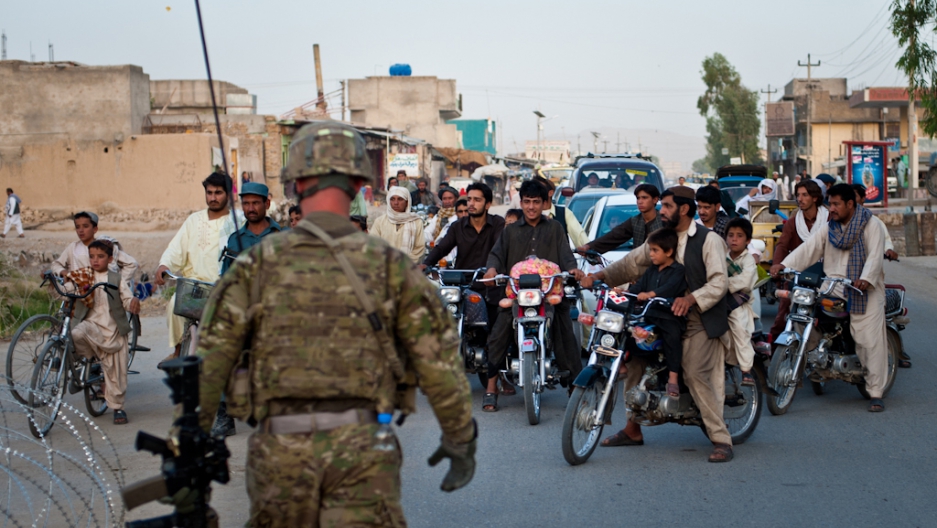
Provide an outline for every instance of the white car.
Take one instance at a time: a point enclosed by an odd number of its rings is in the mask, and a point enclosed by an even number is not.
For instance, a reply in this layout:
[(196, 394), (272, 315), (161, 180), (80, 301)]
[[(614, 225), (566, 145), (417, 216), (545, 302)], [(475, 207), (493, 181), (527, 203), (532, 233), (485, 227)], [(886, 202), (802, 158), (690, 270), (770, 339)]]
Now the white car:
[[(583, 223), (583, 227), (590, 241), (594, 240), (606, 234), (613, 228), (633, 216), (639, 214), (636, 197), (631, 192), (603, 197), (596, 204), (586, 215)], [(605, 253), (604, 256), (610, 263), (618, 260), (625, 256), (633, 247), (632, 242), (630, 241), (619, 247)], [(590, 314), (595, 313), (596, 299), (591, 291), (583, 291), (581, 311)], [(578, 255), (579, 266), (586, 274), (598, 272), (601, 267), (591, 265)], [(588, 339), (588, 331), (584, 331), (582, 337)]]

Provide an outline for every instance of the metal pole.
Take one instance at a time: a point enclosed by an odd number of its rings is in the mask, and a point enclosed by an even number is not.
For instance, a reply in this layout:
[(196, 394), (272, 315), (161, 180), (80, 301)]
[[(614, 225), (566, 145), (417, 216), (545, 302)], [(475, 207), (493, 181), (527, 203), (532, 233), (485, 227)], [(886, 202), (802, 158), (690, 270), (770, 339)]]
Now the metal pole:
[(345, 112), (346, 102), (345, 93), (346, 83), (345, 79), (340, 81), (341, 89), (341, 121), (345, 121)]
[[(914, 212), (913, 200), (914, 198), (914, 191), (917, 187), (918, 183), (918, 160), (917, 137), (917, 121), (915, 105), (916, 94), (913, 87), (914, 70), (912, 65), (909, 75), (909, 83), (908, 130), (909, 139), (908, 144), (909, 157), (908, 164), (908, 201), (907, 212)], [(916, 31), (912, 31), (908, 48), (913, 50), (916, 45), (915, 39)], [(910, 11), (914, 11), (914, 0), (909, 0), (909, 5)]]
[(812, 164), (813, 160), (812, 153), (812, 121), (811, 116), (812, 82), (812, 67), (819, 67), (822, 61), (818, 61), (815, 65), (811, 61), (811, 56), (808, 52), (808, 59), (806, 65), (798, 61), (798, 67), (807, 67), (808, 72), (807, 85), (807, 165), (808, 173), (813, 174), (813, 168)]
[(319, 47), (318, 43), (313, 45), (315, 69), (317, 89), (317, 99), (316, 106), (319, 110), (324, 111), (326, 107), (326, 104), (324, 98), (324, 91), (321, 67)]

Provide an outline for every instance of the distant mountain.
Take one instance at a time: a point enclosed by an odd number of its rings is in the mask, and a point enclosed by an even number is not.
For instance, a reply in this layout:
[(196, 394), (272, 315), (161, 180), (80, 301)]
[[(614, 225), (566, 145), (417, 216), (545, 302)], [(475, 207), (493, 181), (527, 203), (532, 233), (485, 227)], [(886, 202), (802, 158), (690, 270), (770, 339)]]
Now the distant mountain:
[[(598, 152), (640, 152), (644, 154), (657, 156), (661, 162), (670, 165), (664, 169), (668, 174), (682, 172), (674, 170), (678, 162), (683, 172), (688, 172), (693, 161), (706, 156), (706, 140), (702, 137), (690, 136), (664, 130), (609, 128), (586, 129), (579, 133), (578, 137), (574, 134), (549, 135), (545, 139), (554, 140), (568, 139), (574, 152), (581, 148), (583, 153), (595, 150), (592, 132), (598, 132), (600, 136), (597, 142)], [(615, 146), (620, 141), (620, 147)]]

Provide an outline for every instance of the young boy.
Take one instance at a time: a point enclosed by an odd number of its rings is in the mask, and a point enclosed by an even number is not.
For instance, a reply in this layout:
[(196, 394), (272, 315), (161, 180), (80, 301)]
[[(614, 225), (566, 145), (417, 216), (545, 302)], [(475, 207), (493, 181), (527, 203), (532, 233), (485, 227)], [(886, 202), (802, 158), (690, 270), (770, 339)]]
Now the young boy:
[[(73, 219), (78, 240), (69, 244), (55, 261), (50, 266), (53, 273), (62, 276), (71, 271), (90, 267), (89, 254), (89, 246), (95, 239), (98, 228), (98, 218), (96, 214), (89, 212), (79, 212), (74, 215)], [(113, 252), (115, 265), (110, 266), (112, 271), (119, 271), (124, 282), (131, 283), (139, 266), (136, 260), (125, 252), (114, 247)]]
[(110, 296), (104, 287), (96, 289), (91, 297), (93, 301), (89, 307), (86, 303), (76, 303), (72, 331), (72, 336), (76, 352), (83, 357), (99, 359), (104, 377), (102, 388), (108, 405), (114, 412), (114, 424), (125, 424), (129, 421), (123, 408), (127, 385), (128, 338), (131, 328), (124, 310), (135, 314), (139, 313), (139, 300), (134, 297), (128, 285), (119, 274), (109, 269), (114, 253), (113, 245), (107, 240), (94, 240), (88, 246), (90, 266), (94, 276), (91, 283), (107, 282), (118, 287), (119, 295), (112, 290)]
[(523, 211), (520, 209), (510, 209), (506, 211), (504, 216), (505, 220), (505, 225), (509, 225), (514, 223), (520, 220), (523, 215)]
[(729, 253), (727, 258), (728, 280), (729, 328), (730, 340), (742, 373), (742, 385), (754, 386), (754, 379), (750, 373), (753, 363), (755, 353), (751, 343), (752, 334), (755, 328), (752, 292), (758, 279), (755, 260), (747, 249), (753, 234), (752, 224), (746, 218), (738, 217), (729, 221), (726, 228), (726, 237)]
[[(652, 264), (640, 279), (629, 288), (630, 293), (638, 294), (638, 301), (644, 301), (656, 297), (672, 299), (684, 295), (688, 289), (685, 267), (674, 260), (678, 243), (678, 235), (673, 228), (661, 228), (651, 233), (646, 240)], [(686, 328), (686, 318), (675, 316), (669, 308), (656, 305), (650, 308), (645, 320), (656, 326), (663, 341), (663, 350), (667, 361), (669, 376), (666, 390), (669, 396), (679, 397), (678, 376), (681, 370), (682, 352), (682, 335)]]
[(290, 222), (290, 228), (294, 228), (302, 218), (302, 214), (300, 206), (296, 205), (290, 207), (288, 211)]

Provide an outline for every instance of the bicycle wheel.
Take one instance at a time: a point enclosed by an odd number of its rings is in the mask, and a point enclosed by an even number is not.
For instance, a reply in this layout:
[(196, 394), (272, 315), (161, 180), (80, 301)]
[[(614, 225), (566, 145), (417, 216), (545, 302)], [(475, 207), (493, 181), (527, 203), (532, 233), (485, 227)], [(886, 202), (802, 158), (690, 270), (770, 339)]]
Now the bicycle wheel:
[(29, 317), (16, 331), (10, 343), (6, 360), (6, 372), (7, 382), (11, 388), (12, 395), (21, 403), (27, 404), (28, 395), (17, 392), (16, 387), (28, 387), (39, 356), (51, 337), (59, 333), (61, 324), (57, 318), (47, 314), (42, 314)]
[(101, 362), (93, 360), (84, 365), (82, 371), (82, 384), (86, 406), (88, 411), (91, 416), (96, 417), (103, 415), (107, 410), (108, 406), (103, 394), (105, 389), (104, 378)]
[(54, 423), (64, 398), (68, 379), (68, 368), (64, 358), (65, 349), (64, 344), (58, 340), (53, 340), (48, 342), (39, 356), (33, 372), (28, 398), (29, 426), (31, 433), (38, 438), (46, 436)]
[(191, 355), (195, 355), (197, 349), (198, 337), (198, 324), (191, 324), (186, 326), (180, 345), (181, 345), (179, 357), (185, 357)]
[[(132, 330), (128, 336), (128, 362), (127, 367), (129, 368), (133, 361), (135, 356), (135, 353), (138, 349), (137, 343), (141, 330), (141, 323), (138, 315), (134, 314), (129, 314), (129, 322)], [(143, 350), (141, 347), (139, 350)]]

